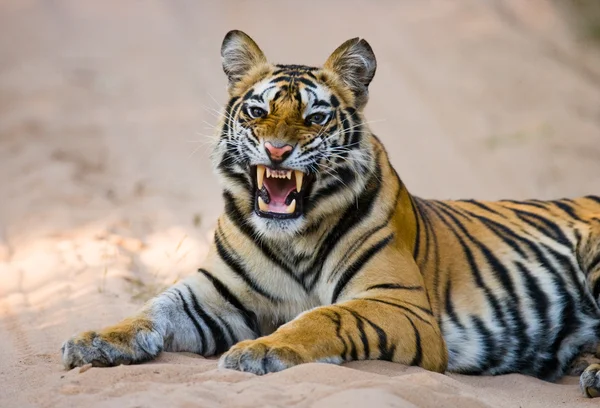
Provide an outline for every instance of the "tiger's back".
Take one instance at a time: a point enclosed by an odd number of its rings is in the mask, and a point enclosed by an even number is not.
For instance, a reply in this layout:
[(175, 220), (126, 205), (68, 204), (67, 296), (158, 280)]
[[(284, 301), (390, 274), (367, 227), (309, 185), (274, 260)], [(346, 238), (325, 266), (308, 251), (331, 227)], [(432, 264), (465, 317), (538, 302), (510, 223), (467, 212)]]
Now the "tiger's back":
[(579, 354), (597, 344), (600, 330), (600, 311), (598, 304), (600, 289), (600, 197), (589, 196), (574, 200), (541, 201), (537, 200), (488, 202), (468, 200), (452, 201), (415, 200), (419, 221), (419, 245), (415, 248), (414, 255), (424, 276), (433, 308), (437, 312), (449, 353), (449, 370), (477, 374), (496, 374), (519, 372), (550, 380), (560, 377)]

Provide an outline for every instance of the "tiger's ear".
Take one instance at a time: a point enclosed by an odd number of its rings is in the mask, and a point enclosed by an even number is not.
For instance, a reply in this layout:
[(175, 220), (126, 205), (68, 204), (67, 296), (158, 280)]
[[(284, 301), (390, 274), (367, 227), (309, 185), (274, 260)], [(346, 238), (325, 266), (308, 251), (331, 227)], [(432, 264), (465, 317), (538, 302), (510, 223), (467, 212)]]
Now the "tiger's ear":
[(222, 63), (223, 69), (229, 80), (229, 86), (230, 88), (238, 81), (242, 78), (254, 67), (258, 65), (267, 63), (266, 57), (258, 46), (248, 35), (241, 31), (237, 30), (232, 30), (227, 33), (222, 43), (221, 49)]
[(335, 72), (352, 91), (356, 98), (356, 103), (359, 108), (363, 107), (366, 103), (368, 99), (368, 87), (374, 76), (377, 67), (376, 58), (372, 49), (366, 40), (357, 38), (353, 38), (345, 42), (334, 51), (325, 62), (324, 67)]

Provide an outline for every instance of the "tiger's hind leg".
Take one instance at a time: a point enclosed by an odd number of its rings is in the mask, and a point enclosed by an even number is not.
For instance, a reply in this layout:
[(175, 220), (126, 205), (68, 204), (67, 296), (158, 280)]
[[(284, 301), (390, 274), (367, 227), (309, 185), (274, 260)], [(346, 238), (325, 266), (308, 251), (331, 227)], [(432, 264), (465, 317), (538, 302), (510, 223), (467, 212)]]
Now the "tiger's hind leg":
[[(593, 218), (590, 225), (590, 233), (589, 238), (583, 248), (581, 248), (579, 256), (583, 260), (585, 268), (587, 272), (587, 279), (590, 289), (595, 300), (600, 306), (600, 216)], [(600, 364), (596, 363), (587, 366), (581, 374), (580, 379), (580, 387), (584, 395), (590, 398), (600, 397)], [(600, 332), (599, 334), (599, 343), (596, 348), (595, 357), (600, 360)]]
[(585, 238), (578, 244), (577, 255), (582, 267), (585, 271), (589, 288), (598, 305), (600, 306), (600, 214), (598, 214), (589, 221), (589, 230), (586, 238)]
[(581, 374), (580, 381), (580, 386), (582, 391), (584, 395), (590, 398), (600, 397), (600, 364), (592, 364)]

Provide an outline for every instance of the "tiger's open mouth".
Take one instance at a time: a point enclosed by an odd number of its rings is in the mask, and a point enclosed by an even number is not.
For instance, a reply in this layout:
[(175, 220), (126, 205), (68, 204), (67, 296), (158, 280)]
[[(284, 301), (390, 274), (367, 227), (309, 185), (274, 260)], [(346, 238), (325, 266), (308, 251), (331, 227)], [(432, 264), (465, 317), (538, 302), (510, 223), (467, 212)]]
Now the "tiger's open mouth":
[(298, 218), (303, 214), (304, 206), (312, 177), (298, 170), (280, 169), (275, 169), (262, 165), (258, 165), (252, 169), (255, 176), (256, 188), (254, 203), (255, 211), (260, 217), (282, 219)]

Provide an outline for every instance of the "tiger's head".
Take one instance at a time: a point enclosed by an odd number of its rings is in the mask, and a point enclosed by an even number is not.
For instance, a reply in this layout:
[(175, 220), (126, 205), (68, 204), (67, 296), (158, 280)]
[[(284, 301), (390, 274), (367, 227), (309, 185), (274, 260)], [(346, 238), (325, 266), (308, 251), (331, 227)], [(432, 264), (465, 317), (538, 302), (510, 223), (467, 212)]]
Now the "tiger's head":
[(356, 201), (374, 167), (373, 153), (370, 141), (370, 134), (361, 114), (368, 98), (368, 87), (376, 72), (376, 60), (372, 49), (365, 40), (356, 38), (346, 41), (331, 54), (322, 67), (270, 64), (256, 43), (245, 33), (235, 30), (225, 36), (221, 49), (223, 68), (228, 78), (229, 99), (224, 112), (219, 139), (213, 153), (213, 160), (217, 172), (223, 180), (226, 201), (235, 201), (236, 211), (263, 239), (294, 235), (315, 227), (326, 217), (345, 210)]

